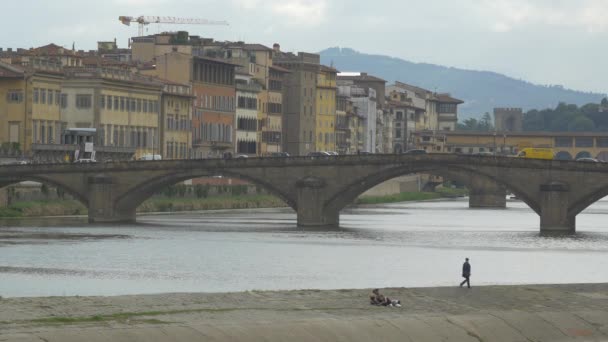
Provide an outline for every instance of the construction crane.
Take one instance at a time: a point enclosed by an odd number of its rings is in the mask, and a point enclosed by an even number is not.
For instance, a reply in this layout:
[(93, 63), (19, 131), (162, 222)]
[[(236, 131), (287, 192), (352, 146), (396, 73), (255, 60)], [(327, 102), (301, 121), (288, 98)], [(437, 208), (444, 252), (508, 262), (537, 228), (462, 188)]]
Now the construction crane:
[(204, 19), (188, 18), (184, 18), (161, 16), (141, 16), (137, 17), (129, 16), (120, 16), (119, 19), (124, 25), (130, 26), (130, 24), (135, 22), (139, 24), (138, 35), (143, 37), (144, 33), (144, 27), (152, 23), (182, 24), (203, 25), (230, 25), (225, 21), (212, 21)]

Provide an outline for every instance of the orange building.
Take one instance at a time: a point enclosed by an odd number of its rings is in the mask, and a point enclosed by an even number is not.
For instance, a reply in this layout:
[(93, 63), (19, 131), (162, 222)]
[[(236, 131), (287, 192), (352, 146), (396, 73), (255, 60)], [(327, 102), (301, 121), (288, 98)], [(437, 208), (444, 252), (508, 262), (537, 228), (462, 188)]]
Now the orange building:
[(195, 99), (194, 104), (194, 110), (192, 122), (193, 143), (193, 157), (198, 158), (217, 157), (221, 156), (223, 152), (234, 151), (234, 133), (236, 109), (235, 99), (236, 95), (235, 82), (235, 64), (221, 60), (204, 57), (193, 57), (192, 64), (192, 88)]

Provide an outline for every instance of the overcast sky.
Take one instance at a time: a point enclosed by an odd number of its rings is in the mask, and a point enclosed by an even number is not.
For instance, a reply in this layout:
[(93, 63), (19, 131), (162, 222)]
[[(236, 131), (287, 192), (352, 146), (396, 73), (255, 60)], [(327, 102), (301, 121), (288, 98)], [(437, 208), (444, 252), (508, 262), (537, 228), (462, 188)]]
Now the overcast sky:
[(573, 89), (608, 93), (608, 0), (428, 0), (422, 1), (400, 0), (89, 0), (22, 0), (4, 2), (0, 33), (0, 47), (29, 48), (53, 42), (70, 48), (74, 41), (77, 49), (95, 49), (96, 41), (117, 39), (120, 47), (127, 47), (128, 37), (137, 35), (137, 26), (125, 27), (117, 20), (120, 15), (149, 15), (186, 17), (228, 21), (230, 26), (149, 25), (146, 34), (183, 29), (195, 34), (220, 40), (241, 40), (269, 45), (279, 42), (283, 50), (317, 52), (328, 47), (341, 46), (367, 53), (388, 55), (418, 62), (425, 62), (469, 69), (494, 71), (540, 84), (560, 84)]

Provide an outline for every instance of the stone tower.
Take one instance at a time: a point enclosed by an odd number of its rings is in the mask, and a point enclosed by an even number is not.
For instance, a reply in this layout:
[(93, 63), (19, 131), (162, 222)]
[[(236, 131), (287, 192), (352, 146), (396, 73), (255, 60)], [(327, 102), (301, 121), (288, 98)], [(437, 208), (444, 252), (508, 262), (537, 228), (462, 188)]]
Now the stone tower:
[(521, 132), (523, 129), (523, 113), (522, 108), (494, 108), (493, 112), (494, 114), (494, 119), (495, 127), (496, 131), (517, 132)]

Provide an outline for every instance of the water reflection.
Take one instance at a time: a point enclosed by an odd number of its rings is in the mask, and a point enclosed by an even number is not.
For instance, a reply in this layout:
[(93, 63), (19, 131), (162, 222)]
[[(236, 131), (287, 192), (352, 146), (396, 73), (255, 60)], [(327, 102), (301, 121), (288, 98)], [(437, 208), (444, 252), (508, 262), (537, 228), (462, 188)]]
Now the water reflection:
[(571, 282), (603, 282), (608, 280), (604, 271), (608, 265), (608, 234), (603, 225), (608, 209), (608, 202), (600, 201), (577, 217), (577, 234), (569, 236), (539, 236), (539, 217), (521, 202), (510, 202), (505, 210), (468, 210), (466, 199), (419, 203), (404, 203), (346, 209), (341, 216), (341, 228), (333, 230), (304, 230), (296, 227), (294, 213), (289, 209), (268, 209), (141, 216), (138, 224), (118, 226), (88, 225), (73, 219), (61, 224), (61, 220), (3, 222), (0, 231), (0, 271), (4, 280), (0, 285), (0, 296), (78, 295), (109, 295), (141, 293), (238, 291), (254, 289), (351, 288), (386, 286), (452, 286), (458, 282), (460, 265), (465, 256), (471, 258), (474, 284), (560, 283)]

